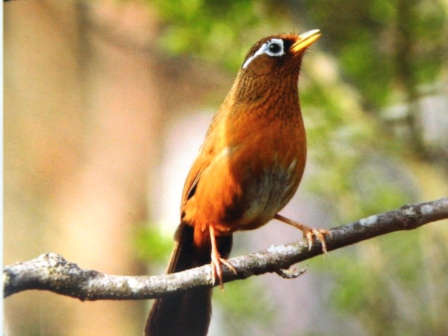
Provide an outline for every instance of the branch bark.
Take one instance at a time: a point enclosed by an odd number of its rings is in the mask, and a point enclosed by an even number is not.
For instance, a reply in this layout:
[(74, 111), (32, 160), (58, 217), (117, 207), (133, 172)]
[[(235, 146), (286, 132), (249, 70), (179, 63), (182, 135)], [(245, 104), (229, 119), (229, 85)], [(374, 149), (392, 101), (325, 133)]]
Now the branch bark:
[[(35, 259), (6, 266), (4, 270), (4, 297), (23, 291), (32, 289), (45, 290), (79, 299), (92, 301), (97, 300), (134, 300), (149, 299), (182, 293), (197, 287), (214, 287), (209, 265), (177, 273), (158, 276), (118, 276), (103, 274), (94, 270), (83, 270), (77, 264), (66, 261), (63, 257), (54, 253), (50, 253), (42, 255)], [(330, 251), (381, 235), (400, 230), (411, 230), (432, 222), (448, 218), (448, 197), (430, 202), (404, 206), (396, 210), (368, 217), (353, 223), (331, 229), (332, 236), (326, 238), (327, 248)], [(295, 276), (283, 271), (295, 263), (309, 259), (322, 253), (322, 245), (317, 241), (310, 250), (304, 240), (279, 246), (272, 246), (266, 250), (230, 259), (229, 261), (237, 271), (237, 275), (224, 266), (223, 273), (224, 282), (244, 279), (254, 275), (259, 275), (269, 272), (275, 272), (284, 277), (290, 278)]]

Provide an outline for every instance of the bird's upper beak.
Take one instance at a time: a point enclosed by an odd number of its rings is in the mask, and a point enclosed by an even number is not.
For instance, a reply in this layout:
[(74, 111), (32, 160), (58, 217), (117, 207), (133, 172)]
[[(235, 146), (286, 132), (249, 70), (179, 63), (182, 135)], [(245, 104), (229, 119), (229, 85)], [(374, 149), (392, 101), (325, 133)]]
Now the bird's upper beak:
[(291, 50), (294, 54), (298, 54), (302, 52), (312, 44), (319, 39), (321, 35), (320, 30), (316, 29), (309, 31), (300, 35), (298, 40), (292, 45)]

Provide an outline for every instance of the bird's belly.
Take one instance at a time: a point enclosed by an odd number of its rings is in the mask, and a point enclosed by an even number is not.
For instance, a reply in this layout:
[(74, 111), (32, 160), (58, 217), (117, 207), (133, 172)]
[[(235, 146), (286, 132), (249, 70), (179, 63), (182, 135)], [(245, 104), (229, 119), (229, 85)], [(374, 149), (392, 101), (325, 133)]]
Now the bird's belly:
[(214, 223), (217, 230), (223, 233), (228, 232), (233, 232), (239, 230), (250, 230), (255, 229), (265, 224), (273, 218), (288, 202), (293, 196), (299, 184), (303, 169), (299, 157), (295, 157), (290, 160), (278, 162), (270, 162), (262, 164), (253, 160), (249, 164), (244, 167), (244, 173), (237, 170), (236, 168), (232, 175), (232, 179), (225, 179), (232, 182), (225, 188), (220, 198), (221, 202), (214, 204), (215, 208), (222, 210), (214, 213), (220, 215)]
[(268, 169), (260, 176), (247, 184), (245, 188), (245, 195), (243, 199), (247, 200), (247, 207), (241, 219), (236, 224), (237, 230), (250, 230), (255, 229), (265, 224), (274, 217), (274, 215), (282, 209), (293, 196), (298, 186), (298, 181), (294, 177), (292, 166), (285, 168), (276, 166)]

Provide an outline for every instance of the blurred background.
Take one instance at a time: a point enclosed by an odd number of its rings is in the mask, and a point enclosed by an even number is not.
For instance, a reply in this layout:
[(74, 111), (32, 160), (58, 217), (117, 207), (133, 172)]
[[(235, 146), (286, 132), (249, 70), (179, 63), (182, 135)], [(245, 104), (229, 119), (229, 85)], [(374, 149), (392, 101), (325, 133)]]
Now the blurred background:
[[(163, 273), (172, 244), (172, 236), (179, 220), (179, 205), (184, 179), (202, 141), (210, 119), (226, 95), (248, 49), (262, 37), (281, 32), (300, 32), (320, 28), (323, 36), (305, 56), (299, 87), (309, 142), (309, 159), (303, 181), (295, 198), (282, 213), (314, 227), (333, 227), (412, 202), (427, 201), (448, 196), (448, 2), (444, 0), (344, 0), (298, 1), (113, 0), (31, 1), (10, 1), (4, 4), (4, 71), (5, 197), (4, 264), (31, 259), (45, 252), (57, 252), (81, 267), (111, 274), (142, 275)], [(214, 316), (209, 335), (448, 335), (448, 230), (447, 221), (431, 224), (416, 231), (394, 233), (316, 258), (297, 267), (307, 267), (307, 272), (295, 281), (267, 275), (227, 284), (224, 292), (214, 292)], [(5, 335), (141, 335), (151, 302), (83, 302), (46, 292), (31, 291), (15, 295), (5, 300)], [(256, 231), (235, 234), (234, 256), (301, 239), (301, 233), (275, 221)]]

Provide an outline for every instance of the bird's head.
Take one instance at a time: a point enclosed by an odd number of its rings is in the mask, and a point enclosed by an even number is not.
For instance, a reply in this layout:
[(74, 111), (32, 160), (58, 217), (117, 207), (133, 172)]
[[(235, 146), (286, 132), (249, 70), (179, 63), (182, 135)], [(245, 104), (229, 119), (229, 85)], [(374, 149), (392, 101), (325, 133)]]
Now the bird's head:
[(292, 67), (297, 68), (300, 64), (301, 60), (306, 49), (316, 41), (321, 35), (320, 31), (316, 29), (300, 35), (292, 34), (279, 34), (266, 37), (257, 42), (250, 50), (246, 56), (242, 66), (242, 72), (246, 72), (255, 75), (271, 74), (282, 69)]
[(306, 49), (316, 41), (321, 35), (320, 31), (316, 29), (299, 35), (293, 34), (281, 34), (265, 37), (254, 44), (246, 56), (243, 63), (236, 80), (234, 89), (236, 94), (237, 100), (246, 98), (250, 100), (260, 98), (269, 90), (273, 90), (277, 87), (291, 88), (292, 86), (296, 89), (302, 58)]

